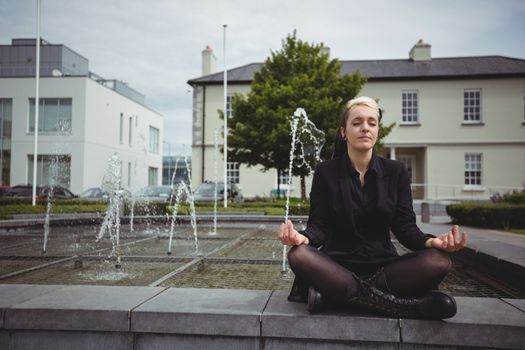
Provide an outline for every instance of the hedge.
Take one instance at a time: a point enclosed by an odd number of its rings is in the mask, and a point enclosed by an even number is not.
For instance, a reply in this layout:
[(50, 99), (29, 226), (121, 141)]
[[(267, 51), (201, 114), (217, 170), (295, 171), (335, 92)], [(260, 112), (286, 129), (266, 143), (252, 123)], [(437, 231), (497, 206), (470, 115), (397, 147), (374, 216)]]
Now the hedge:
[[(47, 199), (37, 199), (35, 208), (31, 204), (31, 198), (4, 197), (0, 199), (0, 219), (8, 219), (17, 214), (30, 214), (45, 213), (47, 209)], [(283, 198), (279, 200), (271, 199), (270, 200), (250, 201), (229, 203), (227, 209), (223, 208), (221, 200), (218, 204), (218, 210), (222, 212), (226, 211), (243, 212), (263, 212), (267, 215), (284, 215), (286, 202)], [(53, 206), (52, 213), (63, 213), (104, 212), (109, 204), (105, 201), (89, 201), (78, 199), (56, 199), (52, 200)], [(171, 215), (173, 210), (174, 202), (170, 208), (169, 202), (159, 201), (153, 201), (149, 202), (141, 201), (135, 201), (132, 213), (136, 216), (144, 216), (148, 215), (155, 216)], [(291, 215), (308, 215), (309, 211), (309, 204), (296, 199), (291, 199), (289, 213)], [(197, 212), (205, 211), (209, 212), (213, 211), (213, 202), (196, 202), (195, 205)], [(132, 202), (129, 200), (124, 200), (122, 211), (124, 215), (131, 215), (131, 210)], [(179, 206), (178, 215), (190, 215), (190, 210), (189, 205), (185, 203)]]
[(525, 192), (520, 192), (516, 193), (505, 195), (503, 197), (503, 202), (511, 204), (525, 204)]
[[(227, 209), (223, 209), (222, 202), (218, 202), (218, 211), (223, 212), (233, 211), (244, 212), (263, 212), (267, 215), (284, 215), (285, 209), (285, 202), (255, 202), (229, 203)], [(170, 207), (168, 202), (135, 202), (133, 210), (133, 214), (137, 216), (152, 215), (161, 215), (172, 214), (174, 203)], [(309, 211), (309, 204), (299, 203), (290, 203), (289, 215), (308, 215)], [(204, 211), (213, 211), (213, 202), (196, 202), (195, 207), (197, 212)], [(178, 215), (190, 215), (190, 206), (185, 203), (179, 206), (178, 211)], [(131, 206), (128, 202), (123, 213), (126, 215), (131, 215)]]
[(525, 204), (512, 204), (504, 202), (494, 203), (475, 203), (467, 202), (467, 203), (447, 205), (446, 209), (447, 213), (452, 219), (453, 223), (470, 226), (489, 228), (498, 228), (502, 229), (517, 228), (525, 228)]

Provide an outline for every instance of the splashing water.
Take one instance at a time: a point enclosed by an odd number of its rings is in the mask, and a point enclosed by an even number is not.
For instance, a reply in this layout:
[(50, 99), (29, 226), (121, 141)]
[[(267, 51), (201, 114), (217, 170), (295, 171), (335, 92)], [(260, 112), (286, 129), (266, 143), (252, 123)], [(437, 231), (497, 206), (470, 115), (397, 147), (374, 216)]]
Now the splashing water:
[(106, 210), (106, 214), (98, 234), (96, 241), (100, 241), (104, 236), (106, 231), (108, 232), (112, 245), (112, 250), (109, 257), (115, 256), (117, 261), (115, 267), (119, 269), (121, 265), (120, 256), (120, 208), (123, 197), (124, 191), (121, 190), (121, 161), (118, 155), (115, 152), (109, 159), (107, 169), (103, 179), (101, 187), (105, 192), (109, 194), (109, 202)]
[[(59, 174), (66, 174), (70, 170), (61, 168), (65, 165), (60, 163), (60, 155), (65, 148), (67, 142), (64, 141), (54, 144), (54, 152), (56, 155), (51, 158), (50, 169), (50, 181), (47, 196), (47, 202), (45, 219), (44, 224), (44, 238), (42, 252), (44, 255), (47, 250), (47, 243), (50, 231), (50, 215), (52, 210), (53, 202), (54, 188), (59, 182)], [(58, 134), (62, 136), (61, 140), (70, 135), (71, 125), (69, 121), (59, 119), (56, 125)], [(69, 183), (62, 184), (69, 188)]]
[[(184, 198), (186, 202), (190, 204), (191, 224), (193, 231), (195, 252), (196, 256), (200, 254), (198, 239), (195, 208), (193, 192), (191, 190), (192, 186), (191, 175), (189, 164), (187, 160), (187, 156), (185, 154), (183, 158), (185, 164), (189, 186), (183, 181), (178, 184), (175, 198), (175, 202), (170, 226), (169, 240), (168, 247), (168, 254), (171, 255), (172, 253), (172, 245), (174, 230), (176, 222), (178, 210), (181, 202)], [(172, 186), (173, 189), (173, 183)], [(171, 205), (171, 199), (170, 202)]]
[[(293, 168), (302, 169), (307, 170), (309, 177), (313, 172), (316, 164), (321, 161), (320, 154), (325, 142), (325, 136), (324, 132), (318, 129), (313, 122), (309, 120), (308, 116), (303, 108), (297, 108), (290, 122), (291, 128), (291, 145), (288, 172), (288, 181), (286, 195), (286, 202), (284, 222), (286, 225), (289, 215), (289, 208), (292, 173)], [(287, 250), (287, 246), (283, 246), (283, 250), (281, 272), (285, 276), (287, 273), (286, 258)], [(297, 150), (300, 154), (295, 154)]]

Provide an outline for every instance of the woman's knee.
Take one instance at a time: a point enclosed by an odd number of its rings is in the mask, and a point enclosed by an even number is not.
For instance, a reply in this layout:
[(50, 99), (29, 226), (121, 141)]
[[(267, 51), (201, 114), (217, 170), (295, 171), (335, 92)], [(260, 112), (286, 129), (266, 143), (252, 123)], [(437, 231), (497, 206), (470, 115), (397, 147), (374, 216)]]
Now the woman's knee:
[(445, 252), (435, 248), (430, 248), (425, 251), (425, 258), (424, 260), (426, 265), (439, 274), (445, 275), (451, 270), (452, 266), (452, 262), (449, 254)]
[(288, 259), (289, 265), (293, 268), (299, 266), (304, 265), (308, 258), (309, 248), (312, 248), (311, 247), (304, 245), (300, 245), (298, 246), (293, 246), (288, 253)]

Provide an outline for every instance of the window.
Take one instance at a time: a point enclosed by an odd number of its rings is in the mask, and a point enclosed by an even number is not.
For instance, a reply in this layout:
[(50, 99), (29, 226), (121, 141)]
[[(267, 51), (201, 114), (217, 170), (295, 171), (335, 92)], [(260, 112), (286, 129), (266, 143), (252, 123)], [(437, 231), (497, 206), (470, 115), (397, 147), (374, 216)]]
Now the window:
[(465, 186), (481, 186), (482, 182), (482, 154), (465, 154)]
[(226, 115), (229, 117), (231, 117), (233, 113), (233, 102), (235, 98), (235, 96), (233, 95), (227, 95), (226, 100)]
[[(44, 98), (39, 100), (39, 120), (38, 131), (48, 133), (71, 133), (72, 111), (72, 98)], [(30, 106), (29, 115), (29, 132), (34, 132), (35, 128), (35, 99), (30, 98), (29, 101)]]
[[(37, 170), (37, 185), (58, 185), (66, 188), (70, 188), (71, 172), (71, 155), (38, 155)], [(28, 183), (33, 184), (33, 155), (28, 155), (28, 160), (27, 175)]]
[(131, 188), (131, 173), (132, 169), (131, 162), (128, 162), (128, 180), (127, 184), (128, 188)]
[(11, 149), (11, 141), (12, 119), (12, 99), (0, 99), (0, 185), (10, 185), (10, 171)]
[(120, 144), (123, 144), (124, 142), (124, 129), (123, 131), (124, 125), (124, 118), (123, 113), (120, 113), (120, 132), (119, 136)]
[(228, 183), (232, 183), (239, 184), (240, 180), (240, 173), (239, 166), (240, 164), (236, 162), (228, 162), (227, 165), (227, 181)]
[(464, 123), (481, 123), (481, 89), (464, 89)]
[(148, 167), (148, 185), (151, 186), (157, 186), (158, 184), (158, 168), (150, 167)]
[(290, 179), (288, 169), (284, 169), (286, 170), (281, 170), (279, 171), (278, 182), (279, 185), (288, 185)]
[(412, 90), (408, 91), (402, 91), (402, 124), (414, 124), (418, 123), (418, 92)]
[(132, 121), (132, 117), (129, 117), (129, 122), (128, 139), (128, 143), (129, 147), (132, 147), (132, 128), (133, 124)]
[(154, 153), (159, 153), (159, 129), (151, 126), (149, 128), (149, 152)]

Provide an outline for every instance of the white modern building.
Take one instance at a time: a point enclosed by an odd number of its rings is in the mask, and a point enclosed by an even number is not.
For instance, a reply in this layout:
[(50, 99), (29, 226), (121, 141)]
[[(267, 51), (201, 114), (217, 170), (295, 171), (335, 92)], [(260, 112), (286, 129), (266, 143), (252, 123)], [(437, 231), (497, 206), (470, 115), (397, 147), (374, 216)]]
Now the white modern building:
[[(368, 80), (359, 94), (377, 98), (384, 111), (383, 119), (385, 126), (395, 121), (396, 127), (385, 139), (384, 156), (403, 161), (411, 174), (414, 199), (487, 199), (496, 192), (502, 193), (525, 187), (525, 59), (492, 56), (432, 58), (430, 45), (419, 41), (410, 51), (407, 59), (348, 61), (342, 61), (342, 75), (360, 71)], [(203, 76), (188, 81), (194, 90), (192, 165), (193, 185), (212, 178), (214, 130), (222, 130), (217, 110), (223, 109), (223, 72), (214, 73), (215, 57), (208, 47), (203, 53)], [(262, 172), (258, 168), (232, 163), (228, 165), (230, 181), (239, 182), (245, 196), (268, 196), (279, 180), (274, 171)], [(261, 63), (253, 63), (228, 70), (228, 101), (236, 94), (247, 94), (255, 72), (260, 69)], [(299, 179), (293, 179), (293, 194), (299, 196)]]
[[(124, 187), (134, 190), (143, 186), (161, 184), (162, 152), (160, 145), (163, 131), (163, 117), (147, 106), (143, 95), (118, 80), (106, 80), (88, 70), (88, 60), (64, 45), (55, 45), (41, 40), (40, 91), (37, 184), (57, 184), (65, 186), (76, 194), (88, 188), (100, 186), (110, 156), (116, 152), (122, 161), (121, 182)], [(0, 45), (0, 118), (2, 185), (33, 183), (33, 173), (35, 114), (35, 39), (13, 39), (11, 45)]]

